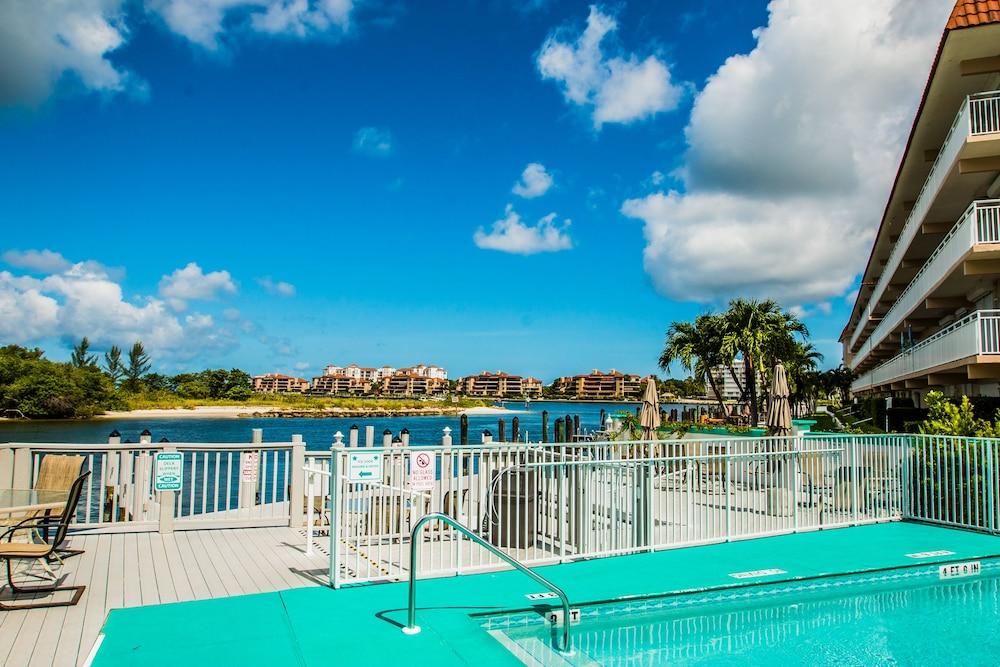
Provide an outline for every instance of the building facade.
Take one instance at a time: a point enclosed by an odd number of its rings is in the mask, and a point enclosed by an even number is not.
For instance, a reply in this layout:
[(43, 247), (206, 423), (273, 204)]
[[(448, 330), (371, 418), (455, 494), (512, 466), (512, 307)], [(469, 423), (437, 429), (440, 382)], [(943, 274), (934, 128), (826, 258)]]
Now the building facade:
[(477, 375), (464, 377), (459, 380), (459, 391), (470, 396), (498, 398), (518, 398), (523, 397), (536, 398), (541, 396), (542, 388), (541, 379), (509, 374), (502, 371), (491, 373), (486, 370)]
[(301, 378), (275, 373), (253, 376), (252, 381), (253, 391), (261, 393), (282, 393), (305, 392), (309, 390), (310, 384), (308, 380)]
[(361, 395), (369, 392), (372, 386), (372, 381), (347, 376), (343, 374), (339, 375), (324, 374), (313, 378), (311, 390), (311, 393), (322, 394), (353, 395)]
[(606, 373), (594, 369), (591, 373), (558, 378), (553, 384), (556, 392), (573, 398), (588, 399), (635, 400), (640, 398), (644, 388), (644, 378), (638, 375), (625, 374), (613, 369)]
[[(742, 359), (736, 359), (731, 366), (720, 365), (713, 367), (710, 371), (713, 381), (723, 400), (739, 401), (742, 396), (740, 385), (734, 377), (738, 378), (740, 383), (744, 381), (745, 371)], [(706, 376), (705, 380), (706, 390), (712, 399), (712, 383)]]
[(975, 1), (959, 0), (947, 22), (875, 239), (850, 318), (841, 335), (844, 364), (857, 375), (852, 387), (854, 394), (910, 396), (918, 401), (929, 388), (943, 389), (946, 393), (997, 396), (1000, 377), (1000, 121), (1000, 10), (979, 12)]
[(381, 394), (393, 396), (425, 396), (445, 392), (448, 387), (448, 382), (444, 379), (428, 377), (401, 371), (383, 381)]

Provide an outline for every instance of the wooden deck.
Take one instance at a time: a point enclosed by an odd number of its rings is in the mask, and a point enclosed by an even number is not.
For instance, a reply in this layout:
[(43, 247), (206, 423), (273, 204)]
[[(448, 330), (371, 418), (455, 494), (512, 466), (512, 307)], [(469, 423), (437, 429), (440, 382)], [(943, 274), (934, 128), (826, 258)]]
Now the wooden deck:
[(309, 557), (304, 552), (304, 532), (284, 527), (181, 531), (166, 535), (153, 532), (73, 535), (68, 546), (87, 550), (83, 555), (68, 559), (60, 573), (64, 584), (82, 584), (88, 586), (77, 606), (0, 613), (0, 664), (6, 667), (39, 666), (74, 667), (85, 662), (110, 609), (266, 592), (326, 583), (328, 558), (319, 548)]

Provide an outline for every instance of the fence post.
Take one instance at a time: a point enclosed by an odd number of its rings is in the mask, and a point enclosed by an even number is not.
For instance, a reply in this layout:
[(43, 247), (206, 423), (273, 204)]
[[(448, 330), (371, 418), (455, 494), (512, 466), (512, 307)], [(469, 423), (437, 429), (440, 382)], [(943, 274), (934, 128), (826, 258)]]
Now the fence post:
[[(243, 476), (243, 462), (244, 456), (258, 456), (257, 463), (259, 467), (259, 460), (260, 450), (255, 448), (247, 452), (241, 452), (239, 462), (238, 509), (245, 509), (252, 508), (256, 503), (256, 494), (257, 480), (249, 481), (244, 481)], [(256, 428), (252, 430), (252, 444), (258, 447), (262, 444), (263, 440), (262, 429)]]
[(291, 452), (291, 488), (289, 494), (289, 526), (293, 528), (301, 528), (303, 517), (303, 499), (305, 494), (304, 483), (305, 445), (301, 435), (295, 433), (291, 438), (292, 445)]
[(329, 530), (330, 540), (329, 553), (330, 557), (328, 578), (331, 586), (335, 589), (339, 588), (339, 537), (340, 529), (339, 494), (341, 481), (339, 471), (339, 454), (336, 447), (331, 447), (330, 454), (330, 504), (330, 526)]
[(851, 438), (851, 501), (853, 516), (853, 525), (858, 525), (859, 517), (858, 502), (860, 481), (859, 478), (859, 470), (857, 458), (857, 442), (856, 438)]
[(988, 514), (988, 530), (992, 533), (996, 532), (996, 521), (998, 512), (998, 508), (995, 506), (996, 498), (994, 493), (996, 481), (994, 470), (995, 460), (995, 451), (996, 441), (989, 440), (987, 445), (986, 468), (986, 506)]
[(13, 462), (12, 488), (28, 489), (32, 487), (31, 473), (32, 463), (31, 458), (31, 450), (30, 446), (25, 446), (14, 449)]
[[(147, 519), (148, 502), (152, 495), (151, 477), (150, 472), (152, 461), (146, 449), (141, 449), (136, 459), (134, 474), (133, 514), (132, 521), (139, 521)], [(140, 435), (139, 440), (140, 446), (151, 446), (152, 440), (152, 433), (146, 428)]]
[[(164, 534), (170, 534), (174, 532), (174, 520), (176, 497), (176, 491), (160, 491), (159, 508), (159, 533)], [(164, 445), (163, 452), (177, 452), (176, 447), (172, 445)], [(190, 483), (194, 484), (194, 472), (193, 469)], [(182, 469), (182, 480), (183, 478), (183, 467)]]

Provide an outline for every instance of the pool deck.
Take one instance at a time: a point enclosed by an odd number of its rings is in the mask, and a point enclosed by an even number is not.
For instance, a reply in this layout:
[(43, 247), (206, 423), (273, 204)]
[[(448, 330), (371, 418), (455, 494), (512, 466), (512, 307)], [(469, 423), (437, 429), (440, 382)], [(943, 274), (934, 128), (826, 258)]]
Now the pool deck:
[[(532, 609), (534, 605), (524, 595), (543, 591), (520, 572), (507, 571), (419, 581), (417, 621), (423, 631), (410, 637), (399, 630), (405, 624), (407, 583), (361, 585), (337, 590), (315, 587), (209, 600), (112, 610), (104, 627), (104, 638), (93, 664), (97, 667), (124, 665), (296, 665), (358, 664), (375, 665), (424, 664), (447, 665), (520, 664), (478, 625), (472, 615)], [(536, 570), (565, 590), (574, 605), (681, 593), (1000, 556), (1000, 537), (915, 523), (897, 522), (686, 548), (542, 567)], [(772, 568), (785, 573), (738, 580), (730, 574)], [(949, 555), (913, 558), (908, 553), (951, 551)]]
[(179, 604), (145, 607), (179, 610), (199, 608), (182, 603), (210, 599), (252, 601), (251, 593), (266, 593), (306, 586), (323, 586), (326, 582), (327, 557), (319, 549), (306, 556), (303, 532), (286, 527), (178, 531), (172, 534), (147, 533), (75, 533), (67, 546), (85, 550), (84, 554), (66, 560), (59, 572), (65, 585), (87, 585), (86, 591), (77, 606), (0, 612), (0, 665), (7, 667), (76, 667), (86, 659), (110, 610), (171, 602)]

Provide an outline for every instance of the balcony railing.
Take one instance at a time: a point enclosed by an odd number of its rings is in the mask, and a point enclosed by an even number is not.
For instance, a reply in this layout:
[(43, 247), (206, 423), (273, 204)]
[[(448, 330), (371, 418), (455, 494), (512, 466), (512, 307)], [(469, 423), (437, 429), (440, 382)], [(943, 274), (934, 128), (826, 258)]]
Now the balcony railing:
[(971, 356), (985, 354), (1000, 354), (1000, 310), (982, 310), (976, 311), (957, 321), (909, 349), (857, 378), (852, 386), (852, 391), (861, 391), (889, 383), (909, 374), (927, 370)]
[(873, 310), (892, 277), (903, 256), (919, 229), (945, 178), (968, 137), (1000, 132), (1000, 91), (991, 91), (969, 96), (964, 101), (927, 176), (888, 260), (884, 270), (850, 339), (850, 349), (856, 349), (866, 321), (871, 317)]
[(971, 203), (957, 224), (953, 226), (910, 283), (893, 304), (864, 344), (863, 351), (859, 351), (852, 363), (854, 367), (905, 318), (929, 292), (937, 281), (976, 244), (987, 243), (1000, 243), (1000, 200), (982, 200)]

